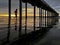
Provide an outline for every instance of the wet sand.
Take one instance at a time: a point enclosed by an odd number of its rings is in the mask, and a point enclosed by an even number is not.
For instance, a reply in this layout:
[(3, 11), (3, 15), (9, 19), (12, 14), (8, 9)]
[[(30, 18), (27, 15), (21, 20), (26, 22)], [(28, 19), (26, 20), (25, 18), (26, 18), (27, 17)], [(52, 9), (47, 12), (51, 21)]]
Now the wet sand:
[(51, 29), (49, 31), (43, 39), (35, 43), (34, 45), (60, 45), (60, 22), (58, 23), (56, 24), (58, 25), (56, 25)]
[[(43, 37), (41, 36), (37, 39), (35, 39), (34, 41), (28, 42), (30, 41), (26, 42), (25, 43), (23, 42), (25, 41), (21, 42), (24, 43), (24, 44), (22, 45), (60, 45), (60, 18), (59, 21), (56, 25), (52, 26), (54, 27), (50, 29)], [(19, 43), (19, 40), (18, 43), (18, 45), (20, 44), (20, 45), (22, 44), (21, 43)], [(13, 44), (15, 45), (16, 44), (17, 45), (17, 43)], [(41, 37), (42, 37), (42, 38), (41, 39)], [(17, 41), (16, 40), (16, 42), (17, 42)]]

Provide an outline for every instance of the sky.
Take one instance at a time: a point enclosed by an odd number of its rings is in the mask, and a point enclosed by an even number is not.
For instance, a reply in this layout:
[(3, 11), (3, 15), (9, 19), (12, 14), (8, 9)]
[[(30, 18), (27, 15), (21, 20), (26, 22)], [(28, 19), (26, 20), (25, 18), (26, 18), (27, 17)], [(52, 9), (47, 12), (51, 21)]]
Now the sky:
[(60, 14), (60, 0), (45, 0), (48, 4)]
[[(0, 0), (0, 16), (3, 15), (9, 15), (7, 14), (8, 12), (8, 0)], [(45, 0), (49, 5), (59, 13), (60, 13), (60, 0)], [(11, 0), (11, 6), (12, 4), (11, 8), (11, 12), (13, 16), (14, 14), (15, 9), (17, 9), (19, 10), (19, 0)], [(32, 7), (29, 3), (28, 6), (28, 14), (32, 15), (30, 14), (33, 13), (33, 5)], [(25, 12), (25, 7), (24, 9), (25, 6), (24, 5), (26, 4), (22, 3), (23, 7), (22, 5), (23, 9), (23, 15)], [(38, 15), (38, 11), (37, 9), (37, 13)]]

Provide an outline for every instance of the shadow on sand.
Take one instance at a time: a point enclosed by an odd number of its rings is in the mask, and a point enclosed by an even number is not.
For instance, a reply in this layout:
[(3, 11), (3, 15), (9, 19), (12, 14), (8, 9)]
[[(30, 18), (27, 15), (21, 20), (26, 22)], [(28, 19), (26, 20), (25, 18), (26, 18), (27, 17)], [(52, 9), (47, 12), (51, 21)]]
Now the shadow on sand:
[(53, 28), (51, 27), (47, 27), (49, 28), (46, 27), (42, 28), (40, 30), (34, 31), (28, 34), (20, 36), (22, 37), (17, 40), (11, 43), (10, 45), (32, 45), (36, 42), (37, 42), (43, 38), (44, 38), (45, 34), (46, 35), (50, 28)]

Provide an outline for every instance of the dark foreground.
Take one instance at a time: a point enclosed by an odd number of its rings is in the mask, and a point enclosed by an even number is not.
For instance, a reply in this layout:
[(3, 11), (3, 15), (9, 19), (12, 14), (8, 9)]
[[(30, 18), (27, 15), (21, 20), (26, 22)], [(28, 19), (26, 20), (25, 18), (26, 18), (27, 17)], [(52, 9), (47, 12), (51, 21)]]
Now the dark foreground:
[[(37, 31), (25, 36), (24, 38), (20, 39), (19, 39), (15, 41), (8, 45), (60, 45), (60, 22), (58, 23), (57, 24), (53, 26), (53, 29), (52, 27), (44, 29), (43, 27), (44, 31)], [(32, 34), (32, 35), (31, 36), (31, 34)]]
[(32, 35), (28, 36), (29, 35), (26, 36), (27, 38), (20, 39), (10, 44), (11, 45), (60, 45), (60, 26), (59, 28), (60, 24), (58, 26), (58, 24), (54, 26), (53, 25), (53, 29), (52, 27), (49, 31), (45, 30), (47, 31), (38, 32), (40, 31), (34, 32), (33, 37)]
[(35, 43), (42, 39), (44, 36), (45, 38), (45, 36), (47, 33), (49, 29), (50, 28), (52, 27), (46, 28), (47, 27), (40, 29), (41, 30), (34, 31), (28, 34), (22, 36), (17, 40), (9, 44), (10, 45), (35, 45)]
[[(60, 45), (60, 34), (59, 36), (60, 32), (60, 18), (57, 23), (54, 24), (54, 22), (51, 26), (50, 24), (50, 27), (37, 27), (40, 28), (40, 29), (27, 34), (22, 35), (21, 37), (21, 34), (19, 38), (18, 36), (18, 39), (14, 41), (10, 42), (11, 41), (6, 41), (1, 44), (2, 45)], [(52, 22), (51, 21), (51, 23), (52, 23)]]

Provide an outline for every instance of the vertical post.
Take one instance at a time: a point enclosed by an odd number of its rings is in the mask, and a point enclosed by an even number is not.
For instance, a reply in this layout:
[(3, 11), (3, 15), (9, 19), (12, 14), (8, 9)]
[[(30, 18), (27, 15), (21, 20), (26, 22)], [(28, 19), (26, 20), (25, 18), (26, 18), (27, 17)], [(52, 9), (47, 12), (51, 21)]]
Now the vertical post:
[[(51, 27), (52, 21), (51, 23), (52, 20), (50, 20), (50, 25)], [(51, 11), (50, 13), (50, 19), (51, 19)]]
[(47, 9), (46, 11), (46, 28), (47, 26)]
[(36, 12), (35, 6), (34, 4), (34, 32), (35, 30), (35, 23), (36, 17), (35, 19), (36, 14), (35, 10)]
[(7, 41), (9, 42), (10, 33), (10, 29), (11, 19), (11, 0), (9, 0), (9, 15), (8, 26), (8, 30)]
[(42, 10), (43, 9), (39, 8), (39, 28), (40, 28), (42, 21)]
[(46, 25), (46, 9), (45, 11), (45, 27)]
[(19, 0), (19, 38), (21, 36), (22, 24), (22, 0)]
[(48, 25), (48, 15), (49, 15), (47, 10), (47, 27)]
[(51, 11), (51, 13), (51, 18), (53, 15)]
[(51, 18), (52, 16), (52, 11), (51, 13)]
[(51, 11), (50, 13), (50, 18), (51, 16)]
[[(41, 27), (42, 25), (42, 8), (40, 9), (41, 17)], [(42, 30), (42, 27), (41, 28)]]
[(39, 29), (40, 27), (40, 7), (39, 9)]
[(49, 18), (49, 10), (47, 13), (47, 14)]
[(25, 15), (26, 13), (25, 18), (25, 35), (27, 32), (27, 1), (25, 4)]
[(49, 14), (49, 19), (50, 17), (50, 11), (48, 12)]

